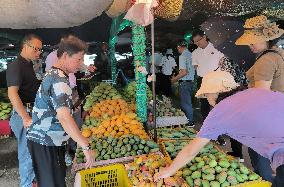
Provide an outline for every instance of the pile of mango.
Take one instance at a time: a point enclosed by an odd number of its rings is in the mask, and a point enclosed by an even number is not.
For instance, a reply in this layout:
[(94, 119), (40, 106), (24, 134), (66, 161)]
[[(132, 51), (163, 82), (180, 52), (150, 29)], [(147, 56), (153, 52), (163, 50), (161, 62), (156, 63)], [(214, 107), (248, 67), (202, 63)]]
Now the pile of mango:
[[(224, 153), (220, 152), (210, 143), (182, 170), (184, 178), (190, 186), (215, 187), (226, 187), (244, 183), (250, 181), (258, 180), (260, 177), (256, 174), (251, 171), (246, 167), (242, 164), (228, 156)], [(173, 142), (164, 142), (167, 151), (170, 155), (173, 160), (178, 153), (188, 142), (184, 141), (177, 141)]]
[(94, 127), (91, 129), (93, 136), (100, 137), (105, 137), (109, 136), (117, 138), (122, 136), (125, 135), (134, 135), (138, 136), (143, 139), (149, 139), (148, 135), (145, 131), (143, 127), (143, 124), (137, 120), (136, 115), (137, 114), (131, 113), (126, 113), (128, 114), (124, 114), (113, 116), (112, 118), (102, 121), (102, 122), (98, 127)]
[(9, 103), (0, 102), (0, 120), (7, 120), (10, 116), (10, 114), (12, 110), (12, 105)]
[(117, 99), (109, 100), (111, 99), (108, 99), (101, 101), (93, 106), (91, 110), (90, 111), (90, 117), (93, 117), (97, 119), (100, 118), (104, 117), (104, 118), (122, 114), (129, 113), (130, 111), (129, 107), (126, 101), (122, 99)]
[(103, 83), (103, 82), (101, 83), (93, 89), (93, 91), (87, 96), (86, 101), (83, 107), (85, 111), (87, 111), (91, 110), (93, 105), (103, 100), (119, 99), (123, 98), (121, 96), (116, 89), (109, 84), (107, 83)]
[(206, 154), (201, 154), (194, 158), (191, 162), (187, 167), (183, 169), (183, 176), (184, 178), (190, 186), (214, 187), (227, 187), (235, 185), (244, 183), (250, 181), (258, 180), (260, 177), (256, 174), (252, 172), (246, 167), (242, 164), (235, 160), (228, 158), (225, 154), (221, 153), (212, 154), (208, 153)]
[[(131, 82), (126, 86), (122, 92), (123, 98), (128, 102), (132, 102), (130, 101), (135, 102), (136, 100), (136, 83), (137, 82), (133, 81)], [(152, 92), (149, 86), (147, 84), (146, 88), (147, 96), (148, 101), (152, 100), (153, 97)]]
[(162, 100), (158, 100), (157, 103), (157, 116), (162, 117), (166, 116), (170, 117), (175, 116), (183, 116), (185, 115), (183, 111), (179, 109), (173, 107), (171, 101), (171, 99), (166, 97), (167, 96), (162, 96)]
[[(157, 130), (157, 134), (159, 138), (166, 139), (171, 139), (188, 138), (194, 138), (196, 135), (196, 131), (192, 128), (185, 127), (183, 128), (170, 128), (164, 127), (162, 128), (158, 128)], [(154, 132), (152, 129), (151, 133), (153, 134)]]
[(177, 155), (182, 149), (185, 146), (189, 143), (189, 141), (185, 141), (177, 140), (178, 141), (174, 141), (164, 142), (165, 148), (167, 152), (171, 158), (172, 159), (174, 159)]
[[(145, 154), (157, 152), (159, 151), (159, 145), (154, 142), (155, 141), (149, 140), (144, 140), (137, 136), (130, 135), (128, 136), (123, 136), (118, 138), (108, 137), (99, 138), (93, 137), (91, 139), (91, 148), (96, 151), (96, 161), (113, 159), (131, 156), (135, 156)], [(81, 148), (76, 149), (76, 160), (78, 164), (85, 162), (86, 162), (84, 154)]]
[(159, 181), (158, 182), (154, 182), (153, 178), (155, 173), (157, 173), (161, 168), (166, 166), (166, 164), (167, 164), (165, 160), (161, 155), (157, 154), (148, 154), (150, 155), (140, 157), (135, 159), (133, 163), (126, 164), (125, 166), (128, 172), (128, 175), (132, 183), (132, 187), (163, 187), (163, 186), (167, 187), (171, 186), (180, 187), (186, 186), (184, 182), (181, 177), (182, 173), (183, 172), (178, 172), (172, 177), (167, 178)]

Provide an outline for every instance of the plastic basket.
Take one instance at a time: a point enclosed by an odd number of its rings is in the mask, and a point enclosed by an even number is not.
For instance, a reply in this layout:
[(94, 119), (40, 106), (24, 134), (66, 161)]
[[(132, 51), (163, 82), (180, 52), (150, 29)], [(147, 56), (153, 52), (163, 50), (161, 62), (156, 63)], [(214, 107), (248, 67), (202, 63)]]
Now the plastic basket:
[(273, 185), (269, 182), (265, 181), (253, 181), (249, 182), (241, 184), (234, 186), (230, 186), (233, 187), (270, 187)]
[[(138, 155), (134, 156), (124, 157), (113, 159), (97, 161), (93, 163), (92, 167), (97, 167), (109, 165), (114, 164), (123, 164), (133, 162), (135, 158), (142, 156), (145, 156), (143, 155)], [(71, 173), (76, 173), (76, 172), (84, 169), (85, 167), (85, 163), (77, 164), (76, 157), (77, 156), (75, 156), (71, 170)], [(159, 153), (158, 151), (157, 153)]]
[(113, 165), (102, 167), (89, 169), (80, 171), (81, 181), (81, 187), (131, 187), (131, 183), (129, 179), (128, 178), (127, 173), (124, 166), (121, 164), (115, 164), (117, 165)]
[(0, 136), (7, 136), (11, 135), (11, 129), (9, 123), (9, 121), (7, 120), (0, 120)]

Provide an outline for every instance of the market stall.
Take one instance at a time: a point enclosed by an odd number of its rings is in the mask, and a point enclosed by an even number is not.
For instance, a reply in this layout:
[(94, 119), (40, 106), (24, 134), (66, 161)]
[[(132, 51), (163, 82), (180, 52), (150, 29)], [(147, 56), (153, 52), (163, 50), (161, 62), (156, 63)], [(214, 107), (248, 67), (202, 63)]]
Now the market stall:
[[(146, 37), (145, 26), (151, 24), (152, 55), (154, 52), (155, 27), (153, 22), (155, 16), (171, 21), (177, 20), (182, 11), (183, 4), (188, 5), (188, 1), (180, 0), (176, 2), (167, 0), (159, 2), (146, 0), (144, 1), (124, 1), (120, 4), (115, 0), (111, 5), (111, 1), (105, 1), (95, 15), (85, 15), (85, 22), (91, 16), (96, 16), (108, 7), (107, 14), (113, 18), (109, 38), (109, 54), (111, 66), (111, 80), (105, 80), (96, 85), (90, 94), (86, 96), (83, 108), (86, 114), (81, 132), (84, 137), (89, 139), (91, 147), (96, 153), (96, 160), (91, 169), (85, 169), (86, 158), (81, 147), (77, 148), (72, 167), (72, 173), (76, 175), (75, 186), (108, 186), (131, 187), (174, 186), (185, 187), (189, 186), (212, 187), (270, 187), (270, 183), (265, 181), (258, 175), (234, 158), (228, 155), (213, 142), (209, 143), (193, 160), (171, 177), (155, 182), (154, 175), (174, 160), (180, 150), (195, 137), (198, 131), (184, 126), (188, 121), (183, 111), (173, 106), (171, 99), (164, 96), (156, 99), (155, 86), (155, 72), (147, 77), (152, 84), (152, 90), (146, 83), (147, 79), (145, 67), (146, 59)], [(118, 72), (116, 67), (115, 48), (117, 41), (117, 36), (120, 32), (129, 27), (131, 28), (133, 61), (135, 76), (135, 81), (129, 82), (123, 89), (116, 84)], [(12, 110), (11, 105), (1, 98), (0, 107), (0, 136), (9, 135), (11, 131), (8, 125), (9, 116)], [(128, 16), (128, 11), (143, 6), (143, 21), (139, 20), (139, 15)], [(74, 26), (78, 24), (78, 20), (71, 20), (68, 26)], [(55, 23), (47, 24), (64, 26), (61, 22)], [(37, 24), (43, 25), (41, 18), (32, 28)], [(25, 28), (25, 25), (20, 25), (15, 28)], [(189, 41), (190, 33), (184, 36)], [(11, 27), (11, 23), (4, 23)], [(228, 11), (233, 9), (226, 7)], [(265, 11), (271, 12), (271, 8)], [(151, 10), (156, 7), (155, 11)], [(155, 63), (153, 58), (152, 63)]]

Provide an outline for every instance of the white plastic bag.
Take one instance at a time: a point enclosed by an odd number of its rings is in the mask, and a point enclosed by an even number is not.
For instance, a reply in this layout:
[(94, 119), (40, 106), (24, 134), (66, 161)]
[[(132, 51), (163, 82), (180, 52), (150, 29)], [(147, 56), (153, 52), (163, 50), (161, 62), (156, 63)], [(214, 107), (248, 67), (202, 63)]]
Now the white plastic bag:
[(152, 23), (154, 19), (153, 13), (152, 12), (152, 8), (158, 6), (158, 4), (156, 0), (136, 0), (135, 4), (130, 8), (124, 18), (125, 19), (132, 21), (137, 24), (144, 26), (146, 26)]

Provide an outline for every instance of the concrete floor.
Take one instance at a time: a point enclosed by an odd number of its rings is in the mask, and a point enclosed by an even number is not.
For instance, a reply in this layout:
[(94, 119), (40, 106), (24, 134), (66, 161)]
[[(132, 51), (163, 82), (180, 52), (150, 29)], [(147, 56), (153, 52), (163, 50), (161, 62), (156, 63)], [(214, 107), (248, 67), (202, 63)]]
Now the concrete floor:
[[(19, 181), (18, 164), (17, 143), (16, 139), (12, 137), (5, 139), (0, 139), (0, 187), (19, 187)], [(67, 176), (66, 180), (67, 184), (67, 187), (73, 187), (74, 181), (74, 176), (71, 176), (70, 167), (69, 167), (67, 172)]]

